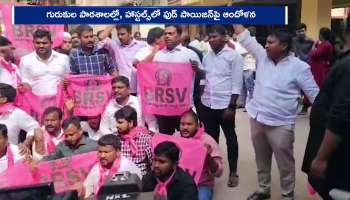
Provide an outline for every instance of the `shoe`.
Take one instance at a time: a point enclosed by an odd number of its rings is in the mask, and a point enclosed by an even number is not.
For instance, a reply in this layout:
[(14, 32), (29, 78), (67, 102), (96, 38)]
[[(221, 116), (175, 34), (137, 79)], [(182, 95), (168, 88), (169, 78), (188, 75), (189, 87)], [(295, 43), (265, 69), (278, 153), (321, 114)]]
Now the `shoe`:
[(247, 112), (247, 111), (244, 107), (243, 112)]
[(237, 187), (239, 184), (239, 176), (235, 173), (231, 173), (229, 176), (228, 182), (227, 185), (229, 187)]
[(261, 200), (270, 199), (271, 197), (271, 195), (269, 194), (262, 193), (258, 192), (254, 192), (254, 193), (250, 195), (247, 199), (248, 200)]
[(294, 200), (295, 199), (294, 196), (294, 192), (292, 192), (286, 195), (282, 195), (282, 200)]

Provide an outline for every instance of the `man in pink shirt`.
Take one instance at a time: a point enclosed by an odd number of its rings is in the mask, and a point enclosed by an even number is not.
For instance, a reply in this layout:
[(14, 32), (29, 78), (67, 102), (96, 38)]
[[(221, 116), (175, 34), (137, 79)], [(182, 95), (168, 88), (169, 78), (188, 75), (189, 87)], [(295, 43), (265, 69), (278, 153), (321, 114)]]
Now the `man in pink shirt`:
[[(128, 78), (130, 82), (130, 93), (134, 95), (137, 93), (137, 82), (136, 69), (133, 65), (135, 58), (136, 53), (141, 49), (147, 46), (147, 43), (144, 41), (137, 40), (132, 37), (132, 29), (131, 25), (120, 25), (116, 26), (110, 26), (105, 29), (100, 35), (101, 40), (100, 45), (107, 49), (112, 53), (113, 51), (115, 61), (117, 62), (119, 68), (119, 74)], [(116, 28), (119, 41), (113, 41), (108, 37), (111, 33), (114, 28)]]
[(214, 179), (221, 176), (223, 171), (223, 161), (220, 150), (219, 146), (216, 142), (211, 136), (204, 132), (204, 127), (199, 126), (199, 122), (198, 117), (191, 109), (182, 115), (180, 121), (180, 131), (181, 137), (187, 138), (191, 138), (200, 141), (207, 149), (207, 154), (205, 162), (198, 186), (199, 194), (199, 200), (212, 200), (213, 198)]

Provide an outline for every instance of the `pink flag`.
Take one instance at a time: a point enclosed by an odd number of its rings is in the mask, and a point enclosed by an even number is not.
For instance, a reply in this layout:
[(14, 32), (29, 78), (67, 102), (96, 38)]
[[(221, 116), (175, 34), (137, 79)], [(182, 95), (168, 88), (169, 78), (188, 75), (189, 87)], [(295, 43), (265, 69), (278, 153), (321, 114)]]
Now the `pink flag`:
[(61, 85), (58, 96), (58, 101), (61, 108), (64, 108), (64, 104), (65, 100), (69, 98), (73, 98), (75, 103), (74, 111), (74, 115), (79, 116), (97, 116), (102, 114), (104, 110), (110, 99), (112, 90), (111, 83), (112, 77), (108, 75), (104, 76), (92, 75), (69, 75), (65, 78), (69, 81), (69, 85), (66, 92)]
[[(75, 187), (77, 187), (78, 183), (83, 183), (86, 177), (95, 163), (98, 162), (97, 156), (97, 152), (88, 152), (90, 153), (81, 154), (52, 161), (44, 162), (39, 162), (37, 169), (33, 171), (24, 163), (17, 163), (12, 167), (0, 174), (0, 188), (4, 188), (26, 186), (37, 184), (50, 182), (54, 182), (55, 190), (56, 193), (72, 190), (79, 189)], [(20, 175), (20, 178), (17, 176)]]
[(152, 141), (152, 149), (154, 150), (155, 147), (160, 143), (165, 141), (169, 141), (173, 142), (177, 144), (181, 151), (179, 166), (184, 170), (188, 172), (194, 179), (197, 184), (198, 184), (203, 168), (206, 156), (207, 151), (203, 144), (199, 141), (197, 140), (184, 138), (176, 136), (172, 136), (158, 133), (153, 136)]
[(156, 62), (152, 63), (139, 63), (137, 73), (140, 84), (141, 92), (141, 99), (143, 112), (147, 114), (153, 114), (169, 116), (181, 115), (184, 112), (190, 108), (191, 104), (192, 87), (194, 74), (190, 64), (188, 63), (171, 63)]
[(38, 96), (32, 93), (32, 91), (28, 90), (26, 91), (17, 91), (16, 100), (15, 102), (16, 106), (20, 108), (36, 119), (40, 122), (42, 118), (42, 115), (45, 109), (51, 106), (55, 106), (56, 107), (58, 106), (57, 102), (56, 95), (42, 96)]
[(45, 29), (50, 31), (51, 33), (51, 37), (53, 40), (61, 38), (57, 37), (56, 36), (57, 33), (64, 32), (64, 25), (13, 25), (12, 22), (12, 4), (6, 4), (2, 3), (1, 2), (0, 7), (2, 14), (3, 21), (5, 26), (5, 30), (6, 36), (13, 44), (16, 48), (16, 52), (21, 52), (21, 54), (25, 54), (30, 53), (33, 49), (33, 39), (32, 35), (35, 30), (38, 29)]

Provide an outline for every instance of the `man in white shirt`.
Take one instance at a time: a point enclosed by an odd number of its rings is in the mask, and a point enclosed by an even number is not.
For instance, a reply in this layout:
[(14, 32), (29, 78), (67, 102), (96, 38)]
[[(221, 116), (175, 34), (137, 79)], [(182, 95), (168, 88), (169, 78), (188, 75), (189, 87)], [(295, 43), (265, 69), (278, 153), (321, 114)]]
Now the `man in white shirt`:
[(101, 138), (104, 134), (101, 132), (100, 128), (101, 116), (96, 116), (94, 117), (87, 117), (87, 121), (83, 121), (81, 122), (81, 126), (83, 131), (88, 134), (89, 138), (96, 141)]
[(242, 25), (234, 25), (235, 32), (238, 36), (240, 43), (257, 59), (257, 65), (256, 80), (253, 99), (249, 101), (246, 107), (250, 120), (252, 138), (258, 171), (258, 178), (259, 186), (258, 191), (249, 196), (247, 200), (257, 200), (270, 198), (271, 181), (271, 170), (272, 154), (276, 155), (275, 156), (280, 173), (280, 178), (283, 200), (294, 200), (295, 174), (295, 162), (293, 154), (294, 132), (295, 121), (297, 116), (298, 100), (300, 96), (300, 89), (304, 92), (310, 101), (313, 102), (319, 91), (311, 73), (309, 65), (289, 53), (292, 46), (292, 37), (290, 33), (283, 31), (276, 31), (268, 36), (265, 48), (258, 43)]
[(189, 43), (189, 46), (191, 46), (199, 50), (204, 54), (208, 53), (209, 49), (209, 45), (205, 42), (204, 37), (204, 35), (200, 35), (196, 36), (194, 40)]
[(14, 52), (13, 52), (15, 48), (12, 44), (6, 37), (0, 36), (0, 81), (1, 83), (5, 83), (11, 85), (16, 88), (18, 87), (21, 80), (20, 81), (21, 78), (20, 73), (18, 67), (14, 64), (12, 62), (14, 59)]
[[(198, 74), (202, 74), (204, 73), (200, 68), (200, 60), (195, 52), (181, 45), (181, 38), (182, 30), (181, 26), (175, 25), (165, 25), (165, 32), (164, 30), (165, 38), (166, 48), (163, 49), (157, 52), (153, 60), (155, 62), (183, 63), (191, 63), (193, 71)], [(159, 132), (166, 134), (173, 134), (175, 131), (175, 129), (179, 129), (180, 116), (164, 116), (158, 115), (156, 116), (159, 128)], [(192, 92), (191, 97), (193, 96), (193, 86), (194, 82), (193, 80), (192, 88)]]
[(19, 145), (22, 154), (30, 150), (26, 147), (29, 147), (33, 140), (34, 133), (34, 129), (39, 127), (39, 123), (32, 118), (32, 117), (22, 110), (14, 106), (14, 102), (16, 95), (16, 89), (11, 86), (0, 82), (0, 123), (6, 124), (9, 133), (8, 138), (11, 144), (19, 144), (19, 136), (21, 129), (27, 132), (26, 138), (27, 137), (23, 144)]
[[(235, 46), (235, 50), (244, 58), (243, 75), (243, 81), (241, 93), (239, 98), (240, 104), (239, 103), (239, 108), (244, 108), (247, 102), (253, 97), (254, 83), (254, 74), (256, 67), (256, 61), (252, 54), (249, 54), (245, 48), (237, 41), (237, 37), (235, 34), (234, 36), (236, 40), (230, 40), (234, 45)], [(251, 36), (255, 36), (252, 33), (251, 31)], [(244, 111), (246, 111), (245, 108)]]
[[(105, 134), (100, 130), (101, 115), (97, 116), (83, 117), (87, 121), (82, 121), (80, 122), (81, 128), (85, 135), (86, 136), (95, 141), (96, 141)], [(74, 99), (68, 99), (65, 103), (65, 107), (69, 116), (73, 116), (75, 104)]]
[(48, 155), (54, 152), (56, 147), (58, 143), (64, 140), (64, 134), (62, 129), (61, 128), (61, 124), (63, 115), (62, 110), (56, 107), (49, 107), (44, 111), (43, 115), (43, 119), (44, 127), (35, 130), (33, 146), (32, 145), (33, 160), (41, 160), (43, 157)]
[(147, 36), (147, 46), (142, 48), (136, 53), (134, 61), (134, 66), (137, 67), (136, 64), (139, 62), (149, 62), (153, 61), (153, 59), (156, 53), (160, 50), (160, 46), (162, 42), (164, 39), (164, 31), (162, 28), (158, 27), (153, 27), (155, 28), (150, 29)]
[(141, 126), (143, 126), (142, 117), (142, 113), (140, 105), (138, 98), (132, 95), (130, 95), (129, 90), (129, 81), (126, 77), (122, 76), (113, 79), (112, 82), (112, 90), (115, 98), (112, 98), (109, 103), (106, 107), (104, 112), (102, 115), (100, 126), (100, 131), (104, 134), (108, 134), (117, 132), (116, 125), (116, 121), (114, 117), (114, 115), (118, 110), (127, 105), (128, 105), (135, 109), (137, 113), (137, 123)]
[(16, 163), (21, 161), (24, 160), (25, 156), (20, 154), (19, 151), (20, 153), (18, 146), (13, 144), (10, 144), (8, 141), (8, 131), (6, 125), (2, 124), (0, 124), (0, 173), (4, 172), (5, 171)]
[(226, 139), (230, 172), (229, 179), (227, 185), (230, 187), (236, 187), (238, 184), (237, 165), (238, 159), (238, 146), (237, 137), (235, 131), (235, 118), (236, 102), (241, 90), (242, 86), (243, 58), (235, 51), (226, 45), (225, 39), (226, 33), (225, 27), (221, 25), (216, 25), (211, 28), (209, 34), (209, 42), (212, 50), (203, 58), (203, 68), (206, 72), (205, 77), (205, 85), (203, 94), (201, 98), (203, 109), (201, 109), (202, 117), (206, 132), (212, 136), (219, 143), (220, 127), (222, 128)]
[[(159, 27), (155, 27), (155, 28), (150, 29), (147, 36), (147, 43), (148, 43), (147, 47), (145, 47), (141, 49), (136, 53), (135, 58), (133, 64), (137, 69), (137, 64), (140, 62), (152, 62), (155, 55), (160, 49), (161, 48), (161, 44), (164, 40), (164, 31), (163, 29)], [(158, 132), (158, 126), (157, 121), (154, 115), (146, 114), (145, 113), (144, 118), (144, 119), (148, 126), (149, 130), (153, 131), (154, 132)], [(140, 98), (139, 94), (137, 98)]]
[(20, 70), (23, 80), (22, 80), (26, 87), (31, 88), (34, 94), (40, 96), (52, 96), (57, 94), (57, 87), (60, 82), (64, 80), (65, 75), (69, 73), (69, 58), (65, 55), (52, 50), (52, 43), (50, 31), (39, 29), (33, 33), (33, 42), (35, 51), (21, 58), (20, 66)]
[(136, 174), (140, 179), (142, 178), (141, 174), (141, 170), (136, 166), (136, 164), (121, 155), (121, 143), (119, 137), (113, 134), (109, 134), (102, 137), (98, 140), (98, 154), (99, 162), (93, 166), (85, 180), (83, 185), (83, 189), (79, 191), (80, 196), (86, 198), (97, 195), (99, 190), (104, 182), (108, 179), (112, 177), (115, 173), (122, 172), (129, 172), (132, 174)]
[[(115, 26), (109, 26), (100, 34), (100, 38), (103, 39), (99, 44), (110, 51), (114, 53), (114, 58), (118, 64), (119, 68), (119, 74), (128, 78), (130, 83), (130, 93), (134, 95), (137, 93), (137, 80), (136, 69), (133, 65), (135, 58), (136, 53), (141, 49), (147, 46), (147, 43), (143, 41), (137, 40), (132, 37), (132, 29), (131, 25), (119, 25)], [(115, 27), (117, 30), (117, 34), (119, 41), (114, 41), (107, 37)], [(123, 63), (120, 63), (122, 59)]]

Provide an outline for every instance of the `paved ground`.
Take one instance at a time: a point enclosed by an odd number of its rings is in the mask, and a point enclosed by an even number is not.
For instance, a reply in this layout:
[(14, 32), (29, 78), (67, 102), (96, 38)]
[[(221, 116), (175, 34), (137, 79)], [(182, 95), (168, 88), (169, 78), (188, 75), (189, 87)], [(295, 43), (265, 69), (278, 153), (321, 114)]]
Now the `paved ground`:
[[(240, 110), (237, 112), (236, 119), (237, 133), (239, 145), (239, 167), (238, 171), (240, 178), (240, 185), (236, 188), (229, 188), (226, 186), (228, 173), (228, 167), (226, 155), (226, 145), (225, 138), (222, 133), (220, 140), (220, 145), (225, 157), (225, 171), (223, 176), (219, 179), (217, 179), (214, 200), (245, 200), (248, 195), (256, 189), (257, 182), (256, 167), (254, 156), (254, 152), (250, 138), (248, 115)], [(320, 199), (317, 197), (310, 197), (307, 192), (306, 185), (306, 178), (304, 173), (300, 170), (304, 153), (309, 128), (308, 121), (309, 123), (308, 116), (304, 116), (299, 118), (296, 123), (294, 152), (296, 161), (296, 187), (295, 191), (296, 195), (296, 200), (313, 200)], [(272, 200), (280, 200), (280, 193), (279, 176), (277, 167), (274, 160), (272, 174)]]

